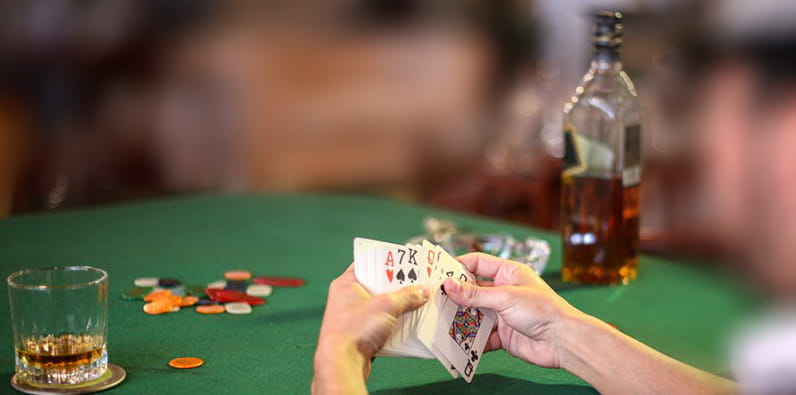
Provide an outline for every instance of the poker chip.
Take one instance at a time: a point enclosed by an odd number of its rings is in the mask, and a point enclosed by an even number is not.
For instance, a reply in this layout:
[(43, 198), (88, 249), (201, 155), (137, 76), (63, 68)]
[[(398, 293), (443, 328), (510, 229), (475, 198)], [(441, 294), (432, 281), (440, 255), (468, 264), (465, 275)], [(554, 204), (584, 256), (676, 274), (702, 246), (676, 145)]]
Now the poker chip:
[(210, 305), (201, 305), (196, 307), (196, 312), (202, 314), (217, 314), (224, 313), (226, 310), (224, 306), (217, 304), (214, 304)]
[(225, 280), (220, 280), (208, 284), (206, 288), (217, 289), (225, 289), (227, 284)]
[(243, 270), (231, 270), (233, 271), (228, 271), (224, 273), (224, 277), (226, 280), (237, 281), (246, 281), (252, 278), (251, 272)]
[(187, 295), (195, 296), (199, 298), (205, 297), (205, 292), (204, 294), (205, 287), (204, 287), (200, 285), (192, 285), (185, 287), (186, 296)]
[(166, 298), (172, 296), (172, 292), (169, 290), (162, 290), (158, 291), (154, 291), (150, 293), (143, 298), (143, 300), (147, 302), (151, 302), (159, 299)]
[(239, 302), (244, 302), (250, 305), (261, 305), (266, 303), (265, 299), (248, 295), (242, 292), (230, 290), (212, 289), (208, 288), (205, 292), (210, 299), (220, 303)]
[(271, 295), (273, 289), (272, 286), (263, 284), (252, 284), (247, 287), (245, 293), (250, 296), (261, 297), (266, 297)]
[(189, 307), (194, 305), (198, 303), (199, 302), (199, 298), (195, 296), (187, 296), (183, 298), (180, 304), (180, 307)]
[(181, 284), (179, 280), (171, 278), (160, 278), (157, 283), (156, 285), (162, 287), (166, 288), (175, 287)]
[(196, 304), (198, 306), (210, 305), (214, 305), (217, 304), (216, 302), (208, 299), (199, 299)]
[(153, 287), (158, 286), (159, 278), (155, 277), (142, 277), (140, 278), (136, 278), (134, 281), (134, 285), (137, 287), (142, 287), (149, 288)]
[(247, 281), (229, 280), (226, 283), (226, 287), (223, 289), (229, 290), (233, 290), (243, 292), (245, 292), (248, 282)]
[(128, 300), (142, 300), (147, 295), (152, 292), (152, 288), (144, 287), (136, 287), (130, 290), (129, 290), (121, 295), (123, 299)]
[(305, 282), (303, 279), (290, 277), (280, 277), (265, 276), (261, 277), (253, 278), (252, 283), (257, 284), (268, 285), (276, 287), (299, 287), (305, 284)]
[(173, 307), (168, 300), (162, 299), (164, 300), (156, 300), (148, 303), (143, 306), (143, 310), (146, 314), (153, 315), (158, 315), (170, 312), (173, 310)]
[(169, 366), (179, 369), (189, 369), (196, 368), (203, 365), (205, 363), (202, 359), (194, 357), (181, 357), (179, 358), (175, 358), (169, 361)]
[(238, 302), (231, 302), (233, 303), (228, 303), (224, 305), (226, 312), (230, 314), (249, 314), (253, 311), (251, 307), (248, 303)]

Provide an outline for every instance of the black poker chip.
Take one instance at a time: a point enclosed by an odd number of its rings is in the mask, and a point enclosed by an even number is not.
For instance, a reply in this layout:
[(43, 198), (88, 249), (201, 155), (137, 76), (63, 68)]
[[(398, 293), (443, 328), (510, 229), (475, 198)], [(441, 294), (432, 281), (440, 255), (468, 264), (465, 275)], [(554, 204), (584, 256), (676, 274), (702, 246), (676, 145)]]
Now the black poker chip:
[(175, 287), (181, 284), (180, 280), (169, 278), (160, 278), (158, 281), (158, 286), (163, 287)]

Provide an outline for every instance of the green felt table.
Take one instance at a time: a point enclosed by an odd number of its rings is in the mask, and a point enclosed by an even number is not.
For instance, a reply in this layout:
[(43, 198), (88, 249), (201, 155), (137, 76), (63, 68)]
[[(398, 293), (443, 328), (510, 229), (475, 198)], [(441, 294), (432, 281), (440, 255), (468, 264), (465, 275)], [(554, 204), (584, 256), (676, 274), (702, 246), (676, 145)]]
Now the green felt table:
[[(641, 257), (639, 279), (626, 287), (570, 287), (557, 280), (560, 267), (560, 243), (556, 235), (514, 225), (394, 201), (364, 197), (327, 195), (215, 195), (133, 203), (104, 207), (6, 218), (0, 221), (0, 276), (24, 268), (63, 265), (90, 265), (108, 270), (110, 285), (109, 322), (109, 360), (127, 369), (127, 381), (109, 392), (134, 394), (260, 393), (307, 393), (312, 375), (312, 358), (330, 281), (352, 261), (352, 239), (357, 235), (400, 243), (422, 231), (422, 217), (434, 214), (481, 232), (507, 232), (517, 236), (537, 236), (550, 242), (553, 252), (545, 277), (571, 304), (618, 326), (621, 330), (670, 355), (714, 372), (724, 369), (721, 336), (744, 311), (748, 297), (730, 281), (711, 272), (661, 259)], [(452, 379), (435, 360), (377, 358), (368, 386), (373, 393), (570, 393), (595, 392), (587, 384), (565, 371), (530, 366), (501, 351), (485, 355), (472, 384)], [(144, 276), (175, 277), (188, 284), (204, 284), (223, 278), (224, 270), (247, 269), (258, 275), (299, 276), (307, 280), (305, 287), (276, 289), (264, 306), (255, 307), (252, 315), (201, 315), (188, 308), (173, 314), (152, 316), (142, 313), (142, 303), (122, 300), (119, 294), (132, 287), (133, 278)], [(15, 368), (6, 291), (0, 291), (0, 378), (8, 384)], [(206, 365), (192, 370), (173, 370), (166, 363), (175, 356), (203, 357)], [(9, 384), (0, 385), (0, 393), (12, 392)]]

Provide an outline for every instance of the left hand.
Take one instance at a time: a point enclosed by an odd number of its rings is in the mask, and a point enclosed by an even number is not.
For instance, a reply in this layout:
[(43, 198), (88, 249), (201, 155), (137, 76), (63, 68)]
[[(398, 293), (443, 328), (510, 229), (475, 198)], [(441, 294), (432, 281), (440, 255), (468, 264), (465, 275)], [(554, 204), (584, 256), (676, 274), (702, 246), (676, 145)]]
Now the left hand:
[(352, 392), (361, 385), (364, 390), (364, 380), (369, 376), (371, 359), (382, 348), (389, 337), (398, 317), (403, 313), (417, 309), (425, 303), (429, 295), (428, 290), (417, 286), (408, 286), (395, 292), (373, 296), (356, 280), (353, 263), (345, 272), (331, 283), (315, 356), (315, 376), (313, 383), (313, 392)]

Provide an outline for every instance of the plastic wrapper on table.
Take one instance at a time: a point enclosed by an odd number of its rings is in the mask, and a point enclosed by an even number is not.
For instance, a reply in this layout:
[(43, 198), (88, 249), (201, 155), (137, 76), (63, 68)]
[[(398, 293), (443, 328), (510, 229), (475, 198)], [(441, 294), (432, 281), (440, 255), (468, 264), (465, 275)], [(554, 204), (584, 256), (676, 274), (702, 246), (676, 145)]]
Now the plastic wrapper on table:
[(482, 252), (527, 264), (535, 270), (538, 274), (542, 274), (547, 264), (550, 254), (550, 247), (546, 241), (531, 237), (518, 240), (511, 235), (504, 233), (486, 234), (460, 231), (456, 225), (450, 222), (431, 217), (426, 217), (423, 222), (427, 234), (415, 236), (406, 242), (412, 244), (420, 244), (425, 239), (439, 245), (452, 255), (456, 256), (471, 252)]

